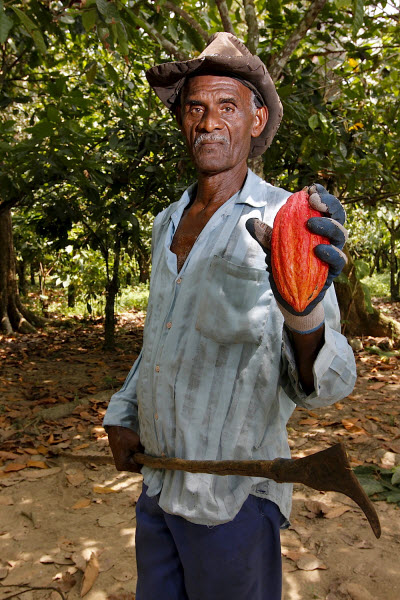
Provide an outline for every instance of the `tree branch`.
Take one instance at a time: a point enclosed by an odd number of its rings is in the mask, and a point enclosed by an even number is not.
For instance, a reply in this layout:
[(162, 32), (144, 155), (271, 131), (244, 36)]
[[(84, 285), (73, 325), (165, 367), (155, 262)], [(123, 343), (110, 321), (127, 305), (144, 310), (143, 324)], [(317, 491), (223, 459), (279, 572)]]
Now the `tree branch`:
[(306, 13), (295, 31), (291, 35), (286, 42), (280, 53), (271, 58), (271, 66), (268, 70), (273, 81), (277, 81), (290, 57), (302, 39), (303, 39), (317, 16), (323, 8), (327, 1), (328, 0), (313, 0), (309, 9)]
[(224, 29), (224, 31), (228, 32), (234, 35), (236, 35), (234, 28), (229, 16), (229, 11), (225, 0), (216, 0), (216, 2)]
[(177, 59), (181, 61), (187, 60), (191, 57), (181, 51), (176, 45), (171, 42), (160, 33), (142, 17), (138, 17), (130, 8), (126, 8), (127, 11), (136, 24), (146, 32), (157, 42), (171, 55)]
[(244, 9), (248, 32), (247, 43), (246, 45), (252, 54), (256, 54), (258, 46), (259, 40), (259, 32), (257, 20), (254, 3), (254, 0), (243, 0)]
[(162, 6), (164, 6), (170, 11), (174, 12), (180, 16), (203, 38), (205, 42), (208, 42), (209, 35), (193, 17), (182, 8), (177, 6), (171, 1), (167, 0)]

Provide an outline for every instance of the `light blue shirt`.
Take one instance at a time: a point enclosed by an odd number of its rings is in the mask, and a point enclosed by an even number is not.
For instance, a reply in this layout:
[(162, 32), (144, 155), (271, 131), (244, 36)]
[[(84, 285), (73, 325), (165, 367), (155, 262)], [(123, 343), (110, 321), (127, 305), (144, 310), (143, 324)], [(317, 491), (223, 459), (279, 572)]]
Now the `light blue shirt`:
[[(137, 431), (147, 454), (197, 460), (270, 459), (290, 456), (287, 438), (286, 424), (296, 404), (309, 408), (330, 405), (352, 392), (356, 377), (354, 356), (345, 338), (340, 333), (339, 310), (332, 285), (324, 298), (325, 318), (325, 342), (314, 364), (314, 392), (307, 396), (301, 389), (291, 347), (283, 329), (283, 318), (272, 295), (263, 252), (244, 227), (248, 218), (257, 217), (272, 226), (275, 214), (290, 194), (265, 182), (250, 171), (243, 188), (220, 207), (203, 229), (178, 274), (176, 255), (169, 249), (178, 224), (196, 186), (191, 186), (180, 199), (157, 216), (153, 228), (150, 294), (142, 349), (121, 390), (112, 396), (103, 424), (125, 426)], [(197, 524), (213, 525), (233, 520), (250, 493), (267, 498), (277, 503), (284, 518), (290, 518), (292, 486), (254, 477), (225, 476), (158, 470), (143, 467), (142, 472), (149, 496), (160, 494), (159, 504), (166, 512), (179, 515)]]

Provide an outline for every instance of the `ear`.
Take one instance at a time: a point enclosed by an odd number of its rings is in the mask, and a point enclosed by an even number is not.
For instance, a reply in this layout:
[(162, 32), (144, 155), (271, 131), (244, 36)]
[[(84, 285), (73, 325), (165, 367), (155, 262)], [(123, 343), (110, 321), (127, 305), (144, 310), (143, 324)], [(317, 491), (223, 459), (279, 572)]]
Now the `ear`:
[(175, 111), (175, 118), (179, 127), (181, 128), (182, 126), (182, 117), (181, 106), (178, 104)]
[(265, 105), (260, 108), (257, 108), (255, 117), (251, 132), (251, 136), (255, 138), (261, 134), (265, 127), (268, 120), (269, 112), (268, 114), (268, 109)]

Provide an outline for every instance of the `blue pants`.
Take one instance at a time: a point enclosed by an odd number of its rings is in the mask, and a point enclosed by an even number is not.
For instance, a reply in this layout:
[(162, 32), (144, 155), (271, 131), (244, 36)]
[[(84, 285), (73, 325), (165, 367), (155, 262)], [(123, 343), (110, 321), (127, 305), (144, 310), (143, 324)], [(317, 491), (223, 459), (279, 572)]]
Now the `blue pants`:
[(231, 522), (211, 527), (194, 524), (178, 516), (167, 514), (158, 505), (158, 497), (148, 498), (145, 485), (136, 507), (137, 528), (136, 533), (136, 546), (138, 577), (136, 600), (281, 600), (282, 580), (280, 538), (280, 525), (281, 515), (277, 505), (270, 501), (250, 495), (237, 515)]

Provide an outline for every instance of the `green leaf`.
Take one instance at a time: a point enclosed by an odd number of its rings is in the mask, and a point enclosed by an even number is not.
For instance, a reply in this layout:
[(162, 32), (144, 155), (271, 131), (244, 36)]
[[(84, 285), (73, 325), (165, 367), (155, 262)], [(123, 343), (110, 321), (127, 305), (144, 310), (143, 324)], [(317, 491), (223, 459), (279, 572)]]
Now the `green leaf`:
[(107, 22), (120, 22), (121, 18), (118, 10), (116, 6), (113, 2), (105, 0), (96, 0), (96, 4), (99, 11), (104, 17)]
[(108, 77), (114, 84), (118, 84), (119, 82), (119, 77), (117, 72), (114, 68), (110, 63), (105, 63), (105, 70)]
[(47, 118), (48, 116), (49, 121), (58, 123), (61, 121), (59, 112), (54, 105), (49, 105), (46, 110)]
[(84, 28), (86, 32), (89, 32), (94, 26), (96, 22), (97, 18), (97, 12), (96, 8), (91, 8), (90, 10), (86, 10), (82, 12), (82, 23)]
[(399, 503), (400, 501), (400, 491), (398, 492), (389, 493), (386, 498), (386, 501), (389, 503)]
[(52, 123), (50, 123), (48, 119), (43, 119), (37, 123), (32, 127), (27, 130), (32, 134), (32, 136), (36, 138), (41, 139), (48, 137), (53, 133), (54, 127)]
[(355, 260), (354, 263), (355, 267), (355, 271), (357, 279), (363, 279), (363, 278), (368, 276), (369, 274), (370, 269), (368, 263), (362, 260)]
[(122, 23), (118, 22), (117, 22), (115, 27), (116, 27), (117, 36), (118, 40), (118, 45), (123, 56), (127, 56), (129, 54), (128, 39), (125, 27)]
[(400, 466), (396, 467), (392, 477), (391, 479), (391, 483), (394, 485), (400, 485)]
[(353, 0), (353, 18), (352, 33), (355, 38), (357, 34), (363, 23), (364, 15), (364, 0)]
[(93, 62), (89, 68), (85, 73), (87, 81), (90, 84), (88, 85), (92, 85), (95, 79), (97, 71), (97, 66), (98, 68), (97, 62)]
[(28, 15), (27, 15), (21, 10), (15, 7), (11, 7), (12, 9), (18, 17), (20, 21), (23, 25), (30, 36), (32, 37), (37, 48), (42, 54), (45, 54), (47, 50), (43, 37), (37, 25), (32, 21)]
[(310, 116), (308, 120), (309, 127), (313, 130), (314, 130), (318, 127), (319, 123), (318, 114), (314, 114)]
[(377, 493), (383, 492), (385, 488), (380, 482), (372, 478), (365, 476), (358, 476), (359, 481), (367, 495), (371, 496)]
[(31, 35), (37, 48), (42, 54), (46, 54), (47, 50), (43, 37), (39, 29), (34, 29), (36, 30), (32, 31)]
[(7, 16), (4, 10), (4, 5), (2, 0), (1, 0), (0, 5), (0, 44), (4, 44), (8, 38), (8, 34), (10, 30), (13, 25), (13, 20)]
[(336, 283), (350, 285), (350, 282), (347, 276), (342, 272), (339, 275), (335, 280)]

